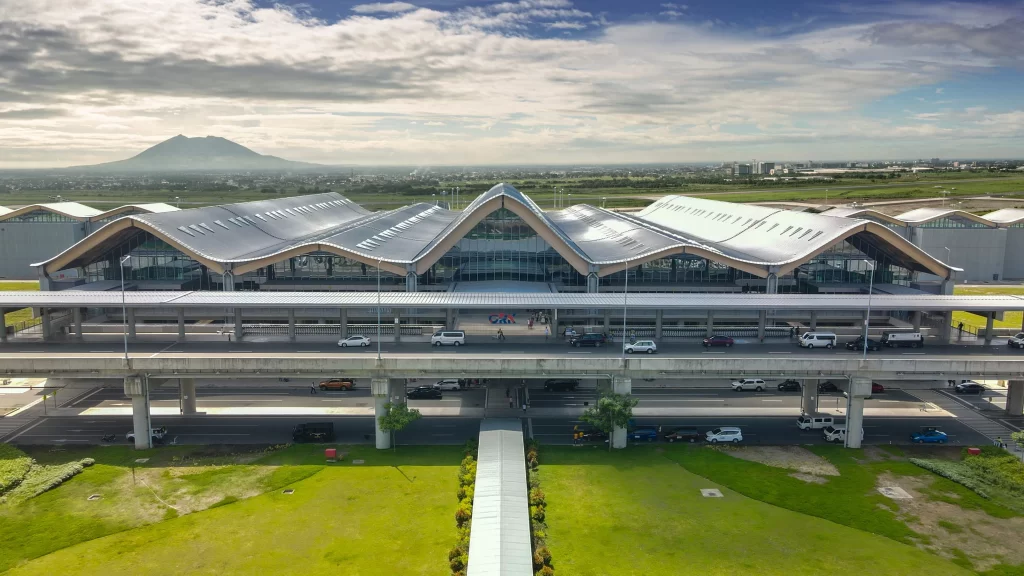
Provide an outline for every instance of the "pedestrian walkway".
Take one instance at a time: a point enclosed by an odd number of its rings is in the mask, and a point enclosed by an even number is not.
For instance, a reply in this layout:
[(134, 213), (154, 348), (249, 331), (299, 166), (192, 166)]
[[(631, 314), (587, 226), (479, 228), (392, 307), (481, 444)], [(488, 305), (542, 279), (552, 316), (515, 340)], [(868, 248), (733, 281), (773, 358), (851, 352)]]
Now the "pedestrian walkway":
[(489, 419), (481, 421), (478, 451), (478, 457), (467, 576), (532, 576), (533, 569), (524, 443), (521, 420), (515, 419)]
[(925, 402), (932, 404), (954, 416), (959, 421), (995, 442), (1000, 437), (1010, 451), (1015, 451), (1019, 448), (1011, 440), (1012, 429), (994, 420), (987, 417), (945, 392), (938, 390), (916, 390), (911, 393)]

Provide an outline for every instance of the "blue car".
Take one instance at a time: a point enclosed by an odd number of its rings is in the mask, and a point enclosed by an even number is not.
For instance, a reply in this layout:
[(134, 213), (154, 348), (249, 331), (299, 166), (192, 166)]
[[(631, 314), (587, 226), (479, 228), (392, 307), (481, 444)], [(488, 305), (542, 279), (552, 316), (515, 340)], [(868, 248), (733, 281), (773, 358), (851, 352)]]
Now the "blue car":
[(655, 428), (638, 428), (627, 433), (628, 438), (636, 441), (645, 440), (649, 442), (657, 440), (658, 436), (658, 430)]
[(938, 443), (943, 444), (948, 441), (948, 437), (946, 433), (938, 430), (926, 430), (922, 432), (911, 434), (911, 441), (917, 443)]

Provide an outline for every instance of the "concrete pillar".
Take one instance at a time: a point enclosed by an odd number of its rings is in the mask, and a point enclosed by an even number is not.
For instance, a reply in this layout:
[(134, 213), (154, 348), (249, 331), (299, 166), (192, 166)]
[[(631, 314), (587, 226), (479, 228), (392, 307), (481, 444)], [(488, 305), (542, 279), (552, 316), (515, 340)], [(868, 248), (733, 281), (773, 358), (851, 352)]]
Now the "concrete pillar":
[(655, 340), (659, 340), (662, 338), (663, 328), (663, 310), (659, 309), (656, 311)]
[(6, 309), (0, 306), (0, 343), (4, 343), (8, 342), (8, 335), (5, 320)]
[(817, 311), (810, 311), (810, 321), (809, 330), (813, 332), (817, 330), (817, 324), (818, 318)]
[(871, 396), (871, 378), (851, 377), (848, 386), (847, 414), (846, 423), (847, 431), (845, 444), (847, 448), (860, 448), (861, 444), (863, 425), (864, 398)]
[(181, 413), (184, 415), (192, 415), (197, 413), (196, 383), (194, 378), (183, 378), (179, 379), (180, 389), (180, 397)]
[(802, 383), (801, 413), (805, 414), (813, 414), (817, 412), (817, 406), (818, 394), (817, 389), (818, 383), (818, 379), (805, 379)]
[(759, 311), (758, 327), (758, 341), (764, 341), (766, 333), (766, 322), (767, 312), (764, 310)]
[(401, 314), (402, 310), (395, 308), (394, 311), (394, 343), (401, 343)]
[(83, 330), (82, 326), (83, 322), (82, 313), (82, 309), (77, 307), (73, 309), (73, 317), (75, 338), (79, 340), (83, 339)]
[(184, 341), (186, 337), (185, 330), (185, 312), (184, 308), (178, 308), (177, 313), (178, 340), (180, 342)]
[[(612, 376), (612, 392), (616, 394), (628, 395), (631, 394), (631, 378)], [(612, 448), (618, 449), (626, 447), (627, 441), (627, 430), (623, 427), (617, 427), (613, 429), (610, 437)]]
[(455, 329), (453, 321), (454, 317), (452, 308), (447, 308), (445, 311), (445, 324), (446, 328), (451, 329)]
[(706, 337), (710, 337), (714, 335), (714, 310), (707, 310)]
[(950, 343), (952, 329), (951, 320), (951, 312), (941, 313), (942, 319), (942, 327), (940, 331), (940, 338), (943, 343)]
[(922, 314), (920, 311), (912, 312), (911, 318), (914, 332), (920, 332), (922, 320)]
[(991, 312), (986, 314), (986, 326), (984, 336), (984, 341), (985, 345), (992, 345), (993, 336), (994, 318), (995, 314)]
[(418, 289), (418, 276), (413, 272), (408, 272), (406, 275), (406, 292), (416, 292)]
[(1007, 416), (1020, 416), (1024, 415), (1024, 380), (1011, 380), (1008, 384), (1006, 407)]
[(391, 437), (390, 433), (385, 431), (380, 428), (379, 418), (386, 414), (385, 405), (391, 401), (390, 396), (390, 381), (386, 378), (371, 378), (371, 390), (374, 400), (375, 416), (374, 420), (376, 441), (375, 445), (377, 449), (387, 449), (391, 447)]
[(235, 285), (233, 273), (227, 272), (223, 273), (223, 291), (235, 291)]
[(51, 319), (50, 312), (48, 308), (41, 308), (42, 324), (42, 339), (46, 341), (52, 338), (51, 328)]
[(152, 427), (150, 413), (150, 402), (148, 392), (148, 382), (145, 376), (126, 376), (124, 380), (124, 393), (132, 399), (133, 429), (135, 436), (135, 448), (140, 450), (152, 448)]
[(587, 277), (587, 293), (598, 293), (599, 289), (599, 278), (595, 272), (590, 272)]
[(128, 339), (133, 340), (137, 338), (136, 322), (135, 315), (135, 310), (132, 308), (128, 308), (126, 311), (126, 320), (128, 331)]
[(603, 318), (604, 332), (609, 334), (611, 322), (610, 315), (610, 310), (606, 309), (605, 308)]
[(244, 333), (244, 328), (241, 308), (236, 308), (234, 311), (234, 333), (236, 341), (241, 341), (243, 337)]
[(341, 308), (339, 314), (340, 334), (340, 338), (344, 339), (348, 337), (348, 327), (347, 308)]
[(552, 336), (556, 337), (560, 337), (561, 333), (558, 328), (558, 309), (551, 309), (550, 314), (551, 312), (550, 318), (551, 330)]
[(288, 308), (288, 331), (289, 341), (294, 342), (296, 341), (296, 313), (294, 308)]
[(777, 273), (771, 272), (768, 276), (766, 280), (766, 294), (778, 294), (778, 277)]

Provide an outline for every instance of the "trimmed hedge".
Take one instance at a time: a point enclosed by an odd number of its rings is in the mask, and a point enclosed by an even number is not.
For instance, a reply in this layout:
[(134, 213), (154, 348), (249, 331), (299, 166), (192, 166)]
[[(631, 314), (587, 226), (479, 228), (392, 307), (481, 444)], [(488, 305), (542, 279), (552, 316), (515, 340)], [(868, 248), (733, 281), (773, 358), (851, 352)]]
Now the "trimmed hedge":
[(74, 476), (83, 471), (84, 467), (93, 464), (92, 459), (87, 459), (56, 465), (33, 465), (17, 487), (13, 489), (4, 497), (5, 501), (15, 503), (32, 498), (57, 487)]
[(529, 440), (526, 446), (526, 470), (529, 489), (529, 499), (534, 572), (538, 576), (554, 576), (554, 571), (551, 554), (546, 545), (546, 536), (547, 530), (545, 509), (547, 505), (546, 496), (540, 487), (539, 466), (539, 452), (537, 442)]
[(32, 466), (34, 460), (23, 452), (13, 446), (6, 444), (0, 444), (0, 494), (7, 492), (20, 484)]
[(449, 551), (448, 558), (451, 571), (453, 576), (465, 576), (468, 565), (468, 556), (473, 504), (475, 492), (475, 481), (477, 468), (476, 453), (476, 442), (467, 443), (465, 450), (465, 456), (460, 465), (458, 478), (459, 484), (456, 495), (459, 502), (455, 514), (457, 536), (456, 543)]
[(973, 476), (969, 475), (964, 468), (963, 463), (953, 461), (910, 458), (909, 461), (918, 466), (959, 484), (973, 491), (982, 497), (988, 499), (989, 496), (980, 483), (976, 482)]

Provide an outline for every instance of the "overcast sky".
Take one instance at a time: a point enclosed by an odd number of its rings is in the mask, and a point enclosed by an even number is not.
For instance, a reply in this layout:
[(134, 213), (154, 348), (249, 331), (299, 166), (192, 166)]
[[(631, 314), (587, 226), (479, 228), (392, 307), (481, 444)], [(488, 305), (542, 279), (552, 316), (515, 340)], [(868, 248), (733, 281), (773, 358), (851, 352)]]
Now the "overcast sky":
[(64, 166), (122, 159), (176, 134), (224, 136), (262, 153), (327, 164), (453, 165), (538, 163), (675, 162), (768, 160), (1007, 157), (1024, 155), (1024, 3), (781, 2), (716, 0), (707, 4), (637, 0), (523, 0), (497, 3), (454, 0), (369, 3), (335, 0), (297, 2), (241, 0), (0, 0), (0, 168)]

